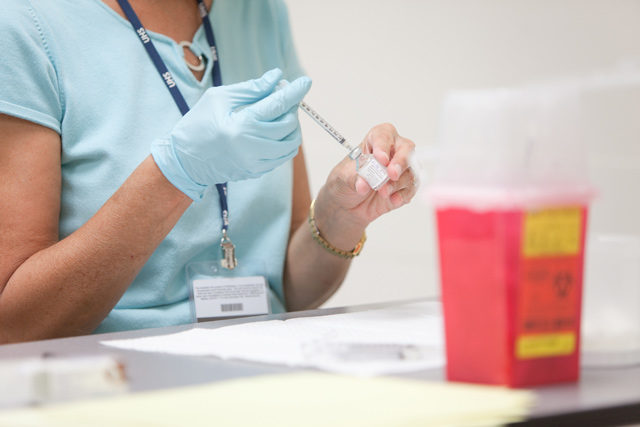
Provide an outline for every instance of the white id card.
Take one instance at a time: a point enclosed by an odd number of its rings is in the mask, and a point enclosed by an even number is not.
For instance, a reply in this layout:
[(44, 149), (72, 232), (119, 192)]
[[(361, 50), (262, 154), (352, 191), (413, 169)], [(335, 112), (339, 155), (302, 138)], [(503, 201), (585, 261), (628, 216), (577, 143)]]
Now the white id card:
[(269, 300), (265, 276), (246, 276), (242, 277), (212, 277), (192, 280), (193, 299), (196, 322), (232, 317), (266, 314), (270, 313), (269, 306)]

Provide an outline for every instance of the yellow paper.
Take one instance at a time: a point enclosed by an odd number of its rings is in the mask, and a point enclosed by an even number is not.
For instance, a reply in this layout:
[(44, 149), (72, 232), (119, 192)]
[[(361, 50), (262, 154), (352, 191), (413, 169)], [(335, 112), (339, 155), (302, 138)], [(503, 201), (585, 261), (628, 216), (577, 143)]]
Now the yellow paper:
[(245, 378), (197, 386), (134, 394), (46, 407), (0, 412), (0, 426), (22, 427), (27, 426), (190, 426), (323, 426), (421, 426), (496, 425), (523, 419), (532, 403), (532, 393), (525, 391), (517, 391), (498, 387), (443, 383), (434, 383), (389, 377), (361, 378), (319, 373), (294, 373)]

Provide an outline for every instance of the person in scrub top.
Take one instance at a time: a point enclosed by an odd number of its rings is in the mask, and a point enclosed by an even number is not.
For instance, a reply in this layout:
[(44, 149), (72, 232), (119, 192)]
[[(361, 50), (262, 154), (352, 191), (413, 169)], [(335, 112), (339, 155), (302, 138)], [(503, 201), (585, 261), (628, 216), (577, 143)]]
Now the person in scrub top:
[[(128, 0), (146, 31), (136, 31), (117, 0), (4, 0), (0, 23), (3, 35), (0, 39), (0, 236), (0, 343), (14, 342), (179, 324), (192, 321), (185, 268), (190, 264), (219, 257), (221, 237), (228, 231), (240, 264), (257, 259), (269, 284), (268, 296), (272, 312), (318, 307), (340, 287), (353, 257), (361, 251), (366, 227), (376, 218), (409, 202), (416, 194), (415, 179), (408, 162), (415, 145), (389, 124), (377, 125), (365, 134), (361, 146), (387, 168), (390, 180), (376, 192), (356, 173), (355, 162), (347, 157), (331, 171), (312, 205), (296, 108), (312, 84), (299, 66), (282, 0), (210, 0), (197, 1), (169, 0)], [(170, 73), (162, 77), (145, 48), (147, 37)], [(230, 222), (226, 231), (221, 214), (222, 202), (219, 187), (225, 183)], [(190, 112), (183, 114), (168, 87), (177, 86)], [(206, 19), (215, 33), (215, 50), (208, 36)], [(274, 89), (280, 79), (292, 82), (281, 90)]]

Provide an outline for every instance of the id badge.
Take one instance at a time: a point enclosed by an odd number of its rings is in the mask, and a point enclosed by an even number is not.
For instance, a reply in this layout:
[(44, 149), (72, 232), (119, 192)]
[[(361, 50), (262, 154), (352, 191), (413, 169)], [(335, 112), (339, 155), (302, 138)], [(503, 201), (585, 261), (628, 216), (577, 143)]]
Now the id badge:
[(220, 260), (203, 261), (187, 265), (187, 280), (190, 290), (190, 299), (193, 322), (198, 322), (238, 317), (267, 314), (271, 312), (269, 301), (269, 289), (266, 277), (258, 273), (262, 270), (260, 262), (242, 263), (245, 268), (238, 267), (232, 271), (221, 267)]

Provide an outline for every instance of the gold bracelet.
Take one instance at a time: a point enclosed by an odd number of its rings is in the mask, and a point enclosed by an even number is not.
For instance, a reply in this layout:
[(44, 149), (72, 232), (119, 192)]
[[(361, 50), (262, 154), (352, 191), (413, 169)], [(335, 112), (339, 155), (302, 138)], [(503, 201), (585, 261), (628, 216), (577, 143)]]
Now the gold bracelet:
[(316, 224), (314, 214), (315, 198), (310, 205), (308, 221), (310, 226), (312, 237), (328, 251), (333, 254), (343, 258), (350, 259), (360, 254), (366, 240), (366, 233), (363, 232), (362, 237), (353, 250), (349, 251), (345, 251), (337, 248), (330, 244), (327, 240), (323, 238)]

